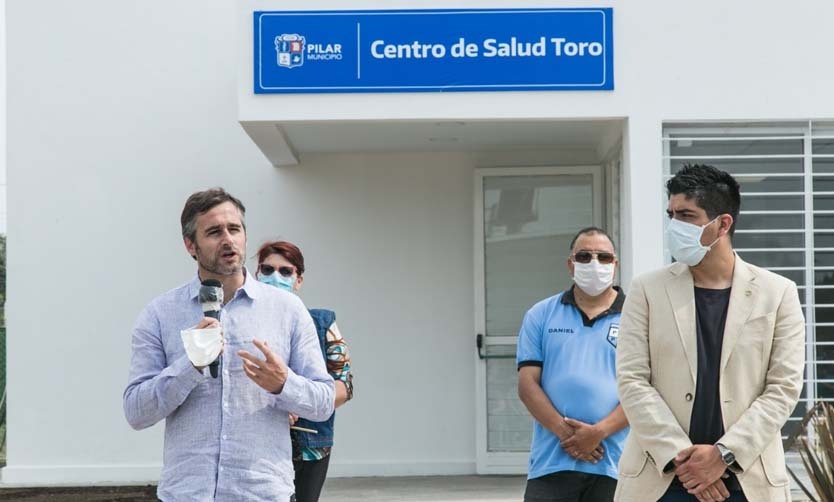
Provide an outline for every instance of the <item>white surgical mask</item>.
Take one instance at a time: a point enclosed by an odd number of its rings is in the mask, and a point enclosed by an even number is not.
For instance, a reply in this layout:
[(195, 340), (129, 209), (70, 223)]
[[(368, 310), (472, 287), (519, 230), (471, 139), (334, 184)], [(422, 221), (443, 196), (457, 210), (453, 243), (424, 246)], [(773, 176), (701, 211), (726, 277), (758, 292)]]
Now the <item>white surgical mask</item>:
[(187, 356), (194, 366), (201, 367), (207, 366), (217, 358), (221, 351), (223, 346), (222, 342), (221, 327), (214, 328), (192, 329), (181, 330), (181, 336)]
[(669, 223), (666, 229), (666, 235), (670, 253), (676, 261), (680, 262), (692, 267), (697, 265), (702, 261), (706, 254), (718, 240), (718, 238), (708, 246), (701, 245), (701, 237), (705, 228), (709, 225), (716, 221), (718, 217), (702, 226), (684, 222), (673, 218)]
[(593, 297), (600, 295), (604, 292), (612, 285), (614, 276), (614, 263), (604, 265), (599, 263), (598, 259), (593, 259), (588, 263), (580, 263), (574, 262), (574, 282), (585, 293)]

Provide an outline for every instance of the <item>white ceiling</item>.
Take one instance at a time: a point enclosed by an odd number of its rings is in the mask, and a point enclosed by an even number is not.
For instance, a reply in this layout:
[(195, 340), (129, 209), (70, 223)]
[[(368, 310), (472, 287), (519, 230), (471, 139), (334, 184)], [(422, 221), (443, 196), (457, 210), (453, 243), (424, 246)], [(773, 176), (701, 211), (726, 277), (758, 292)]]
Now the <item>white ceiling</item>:
[(595, 149), (608, 148), (621, 136), (623, 121), (619, 119), (587, 121), (526, 121), (484, 122), (380, 122), (322, 123), (288, 123), (278, 124), (292, 150), (297, 153), (423, 151), (485, 151), (527, 148), (586, 148)]

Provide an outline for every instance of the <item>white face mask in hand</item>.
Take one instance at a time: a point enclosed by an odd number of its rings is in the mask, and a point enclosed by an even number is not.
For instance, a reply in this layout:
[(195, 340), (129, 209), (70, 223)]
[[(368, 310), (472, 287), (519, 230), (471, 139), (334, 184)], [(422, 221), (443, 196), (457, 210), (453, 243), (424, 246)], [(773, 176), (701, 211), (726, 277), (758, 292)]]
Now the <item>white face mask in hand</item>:
[(581, 290), (590, 296), (594, 297), (599, 295), (606, 291), (613, 283), (614, 271), (614, 263), (604, 265), (599, 263), (598, 259), (593, 259), (588, 263), (580, 263), (574, 262), (574, 282)]
[(203, 367), (208, 365), (216, 359), (222, 350), (222, 339), (220, 326), (215, 328), (193, 329), (182, 330), (181, 335), (187, 356), (194, 366), (199, 367)]

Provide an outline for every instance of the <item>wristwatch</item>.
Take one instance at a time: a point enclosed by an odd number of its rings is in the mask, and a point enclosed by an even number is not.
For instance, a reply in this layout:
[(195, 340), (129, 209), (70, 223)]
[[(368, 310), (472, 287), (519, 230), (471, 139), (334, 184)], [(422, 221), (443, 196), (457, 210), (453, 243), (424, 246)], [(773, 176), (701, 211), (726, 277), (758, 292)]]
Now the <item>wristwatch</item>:
[(716, 443), (715, 446), (716, 446), (725, 465), (729, 466), (735, 463), (736, 459), (734, 453), (724, 445), (720, 443)]

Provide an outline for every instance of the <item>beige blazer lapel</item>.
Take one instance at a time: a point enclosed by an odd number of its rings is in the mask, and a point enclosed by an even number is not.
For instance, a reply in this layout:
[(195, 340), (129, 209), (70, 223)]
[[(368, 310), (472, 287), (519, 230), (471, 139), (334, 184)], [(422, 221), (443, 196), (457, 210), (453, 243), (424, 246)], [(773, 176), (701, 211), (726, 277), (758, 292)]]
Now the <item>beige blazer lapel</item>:
[(693, 383), (697, 381), (697, 352), (695, 308), (694, 297), (694, 282), (688, 267), (681, 263), (676, 263), (669, 270), (675, 277), (670, 281), (666, 283), (666, 291), (672, 306), (679, 336), (683, 345)]
[(720, 368), (722, 374), (741, 333), (743, 327), (750, 316), (757, 297), (758, 286), (755, 282), (755, 274), (746, 263), (736, 254), (733, 276), (732, 287), (723, 337)]

